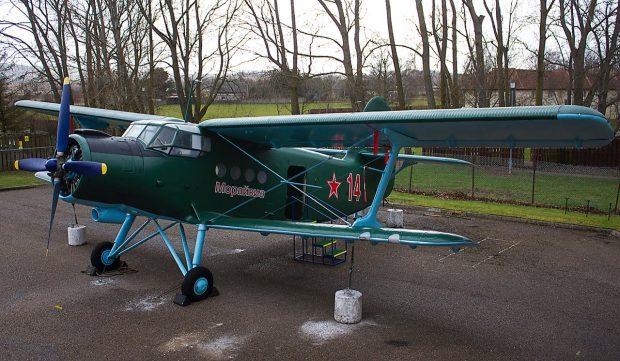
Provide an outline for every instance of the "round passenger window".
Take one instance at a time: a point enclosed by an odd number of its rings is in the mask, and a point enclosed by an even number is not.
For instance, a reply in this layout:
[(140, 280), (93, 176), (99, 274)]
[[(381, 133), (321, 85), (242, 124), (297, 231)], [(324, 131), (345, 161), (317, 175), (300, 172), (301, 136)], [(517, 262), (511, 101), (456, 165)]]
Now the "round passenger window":
[(239, 179), (241, 175), (241, 171), (239, 167), (237, 166), (233, 166), (230, 171), (230, 175), (233, 180), (237, 180)]
[(222, 164), (218, 164), (215, 168), (215, 172), (217, 176), (221, 178), (225, 176), (226, 174), (226, 166)]
[(257, 179), (260, 184), (264, 184), (265, 183), (267, 179), (267, 175), (265, 171), (261, 170), (257, 173)]
[(251, 182), (254, 180), (255, 174), (254, 170), (250, 168), (248, 168), (245, 172), (245, 179), (247, 182)]

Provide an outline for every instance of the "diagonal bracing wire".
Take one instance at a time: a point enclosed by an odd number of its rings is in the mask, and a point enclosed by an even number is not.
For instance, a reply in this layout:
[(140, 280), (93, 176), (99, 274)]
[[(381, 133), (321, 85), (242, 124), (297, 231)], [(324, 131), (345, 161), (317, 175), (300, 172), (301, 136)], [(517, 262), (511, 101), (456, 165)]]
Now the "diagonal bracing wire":
[[(337, 218), (341, 220), (348, 225), (352, 225), (347, 220), (334, 212), (323, 204), (311, 194), (309, 194), (290, 182), (290, 180), (283, 177), (239, 146), (221, 134), (217, 133), (220, 137), (237, 149), (245, 155), (284, 182), (279, 184), (278, 184), (264, 192), (267, 193), (285, 184), (290, 185), (299, 192), (318, 204), (321, 207)], [(231, 212), (255, 200), (254, 198), (247, 200), (212, 219), (214, 220)], [(307, 173), (311, 170), (334, 158), (335, 157), (330, 155), (323, 161), (322, 161), (300, 173), (295, 175), (295, 177)], [(364, 142), (374, 136), (374, 134), (372, 134), (367, 137), (362, 139), (353, 145), (351, 146), (354, 147)]]

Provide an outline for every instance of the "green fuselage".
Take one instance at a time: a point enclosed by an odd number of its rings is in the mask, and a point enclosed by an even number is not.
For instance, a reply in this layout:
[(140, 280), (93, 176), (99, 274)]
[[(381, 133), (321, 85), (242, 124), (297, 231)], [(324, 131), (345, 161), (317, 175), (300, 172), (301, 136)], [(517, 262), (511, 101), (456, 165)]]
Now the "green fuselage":
[(83, 159), (107, 163), (108, 173), (102, 177), (82, 177), (72, 194), (75, 199), (112, 205), (123, 205), (163, 218), (170, 218), (190, 223), (206, 223), (220, 216), (282, 220), (322, 221), (352, 214), (369, 206), (373, 198), (385, 164), (383, 157), (376, 157), (349, 152), (342, 159), (299, 148), (266, 148), (241, 142), (230, 143), (214, 134), (203, 134), (202, 141), (208, 141), (209, 149), (196, 157), (166, 154), (134, 138), (94, 136), (85, 134), (71, 137), (81, 145)]

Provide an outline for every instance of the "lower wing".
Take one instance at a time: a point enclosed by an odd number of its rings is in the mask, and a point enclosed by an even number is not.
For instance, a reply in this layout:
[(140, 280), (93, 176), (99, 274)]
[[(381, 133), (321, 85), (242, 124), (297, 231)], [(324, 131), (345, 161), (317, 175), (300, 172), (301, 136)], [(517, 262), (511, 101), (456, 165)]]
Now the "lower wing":
[(267, 220), (263, 219), (229, 218), (220, 217), (212, 222), (206, 222), (207, 227), (217, 229), (224, 229), (255, 232), (265, 235), (270, 234), (276, 234), (295, 235), (305, 237), (319, 237), (339, 239), (349, 241), (368, 241), (374, 244), (387, 243), (407, 245), (411, 247), (424, 246), (444, 246), (455, 247), (476, 245), (477, 243), (463, 236), (447, 233), (433, 231), (383, 228), (370, 228), (331, 224)]

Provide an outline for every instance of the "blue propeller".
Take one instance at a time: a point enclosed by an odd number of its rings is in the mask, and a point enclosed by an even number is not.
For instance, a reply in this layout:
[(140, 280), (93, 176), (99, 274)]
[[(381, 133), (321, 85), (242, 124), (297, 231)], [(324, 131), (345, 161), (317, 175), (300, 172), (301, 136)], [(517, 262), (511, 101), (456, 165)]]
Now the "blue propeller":
[(51, 211), (47, 242), (46, 255), (48, 251), (54, 217), (62, 187), (68, 173), (73, 173), (83, 176), (97, 176), (106, 174), (107, 168), (105, 163), (89, 161), (73, 160), (73, 154), (67, 154), (69, 143), (70, 113), (70, 102), (71, 98), (70, 81), (68, 77), (64, 79), (60, 108), (58, 119), (56, 149), (55, 157), (50, 159), (32, 158), (19, 160), (15, 161), (15, 168), (19, 170), (23, 170), (36, 173), (36, 172), (47, 171), (51, 178), (53, 185), (53, 189)]

